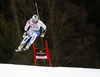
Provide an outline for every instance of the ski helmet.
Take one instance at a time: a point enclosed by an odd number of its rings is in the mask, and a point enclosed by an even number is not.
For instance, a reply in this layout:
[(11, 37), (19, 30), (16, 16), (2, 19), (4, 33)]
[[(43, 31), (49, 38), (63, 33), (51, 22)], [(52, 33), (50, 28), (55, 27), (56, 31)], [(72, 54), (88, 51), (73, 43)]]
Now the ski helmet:
[(32, 17), (32, 21), (35, 22), (39, 21), (38, 20), (38, 16), (37, 15), (33, 15)]

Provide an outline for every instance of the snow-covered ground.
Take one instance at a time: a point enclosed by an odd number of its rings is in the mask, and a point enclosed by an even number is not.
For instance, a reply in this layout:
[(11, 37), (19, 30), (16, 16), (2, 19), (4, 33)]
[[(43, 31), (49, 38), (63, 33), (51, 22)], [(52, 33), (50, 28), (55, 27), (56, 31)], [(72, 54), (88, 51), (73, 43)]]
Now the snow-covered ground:
[(100, 69), (95, 69), (81, 68), (76, 68), (62, 67), (49, 67), (35, 66), (20, 65), (8, 64), (0, 64), (0, 77), (100, 77)]

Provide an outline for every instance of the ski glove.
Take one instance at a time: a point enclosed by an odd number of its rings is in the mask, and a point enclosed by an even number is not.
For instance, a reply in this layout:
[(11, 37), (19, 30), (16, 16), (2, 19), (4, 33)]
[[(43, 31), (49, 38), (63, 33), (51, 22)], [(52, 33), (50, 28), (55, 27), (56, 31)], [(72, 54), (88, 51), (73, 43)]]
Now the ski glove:
[(27, 33), (28, 32), (24, 32), (23, 34), (23, 38), (25, 38)]
[(43, 32), (40, 36), (40, 37), (44, 37), (45, 34)]
[(47, 30), (47, 27), (44, 31), (43, 29), (42, 32), (40, 36), (40, 37), (44, 37), (45, 34)]

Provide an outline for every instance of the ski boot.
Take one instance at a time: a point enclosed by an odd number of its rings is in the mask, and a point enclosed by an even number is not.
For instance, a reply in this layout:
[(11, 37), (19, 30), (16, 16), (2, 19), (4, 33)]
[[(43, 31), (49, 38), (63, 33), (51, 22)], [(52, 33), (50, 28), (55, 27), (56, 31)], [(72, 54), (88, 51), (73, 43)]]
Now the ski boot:
[(23, 46), (21, 45), (17, 48), (19, 49), (15, 49), (16, 52), (18, 52), (22, 51)]
[(28, 43), (25, 48), (23, 48), (24, 51), (28, 50), (31, 45)]

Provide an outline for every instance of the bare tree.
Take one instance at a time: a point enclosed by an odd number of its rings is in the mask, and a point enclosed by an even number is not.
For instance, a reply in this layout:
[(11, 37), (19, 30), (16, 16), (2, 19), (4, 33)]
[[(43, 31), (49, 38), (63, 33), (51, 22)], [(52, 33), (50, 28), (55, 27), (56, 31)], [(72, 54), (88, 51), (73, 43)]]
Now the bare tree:
[(58, 42), (55, 34), (54, 23), (54, 8), (55, 2), (56, 0), (51, 1), (49, 0), (46, 2), (48, 3), (49, 13), (49, 25), (50, 27), (49, 28), (51, 32), (51, 35), (53, 43), (54, 53), (53, 51), (54, 54), (55, 60), (54, 63), (55, 61), (54, 65), (57, 66), (57, 58), (58, 60), (57, 55), (58, 51), (57, 46)]
[(17, 34), (19, 38), (20, 41), (21, 39), (21, 34), (20, 27), (18, 19), (17, 12), (15, 5), (15, 0), (10, 0), (12, 9), (14, 21)]

